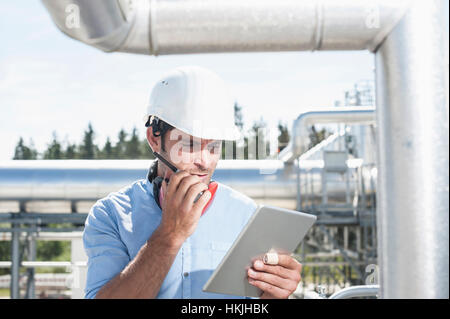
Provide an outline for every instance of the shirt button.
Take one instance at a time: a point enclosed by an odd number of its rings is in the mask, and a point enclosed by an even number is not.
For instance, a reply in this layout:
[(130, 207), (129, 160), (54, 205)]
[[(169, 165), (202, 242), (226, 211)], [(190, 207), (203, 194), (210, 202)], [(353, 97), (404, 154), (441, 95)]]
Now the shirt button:
[(188, 277), (189, 275), (189, 273), (188, 272), (184, 272), (183, 276), (184, 274), (184, 277)]

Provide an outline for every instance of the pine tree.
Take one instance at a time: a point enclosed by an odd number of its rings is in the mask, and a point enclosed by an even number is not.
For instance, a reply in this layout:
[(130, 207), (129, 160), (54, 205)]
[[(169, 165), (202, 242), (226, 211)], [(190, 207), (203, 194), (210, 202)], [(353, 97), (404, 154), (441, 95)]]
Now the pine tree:
[(127, 134), (122, 127), (118, 135), (118, 141), (114, 149), (115, 150), (116, 158), (118, 159), (122, 159), (126, 158), (126, 150), (127, 140), (126, 142)]
[(125, 147), (125, 158), (132, 159), (136, 159), (140, 158), (140, 154), (139, 139), (136, 127), (134, 127), (129, 141), (126, 142)]
[(20, 137), (18, 144), (16, 145), (15, 152), (15, 156), (14, 154), (13, 160), (36, 160), (38, 155), (38, 151), (34, 149), (34, 145), (31, 139), (30, 142), (30, 147), (29, 147), (25, 145), (22, 137)]
[(19, 141), (15, 148), (15, 154), (13, 158), (13, 160), (20, 160), (24, 159), (25, 155), (24, 155), (26, 151), (26, 147), (24, 144), (23, 138), (21, 136), (19, 140)]
[(107, 137), (107, 139), (103, 148), (101, 152), (101, 158), (106, 159), (111, 159), (115, 158), (114, 153), (114, 147), (113, 147), (109, 137)]
[(255, 121), (250, 131), (251, 138), (247, 143), (248, 159), (263, 159), (267, 157), (267, 155), (270, 151), (270, 146), (268, 142), (264, 133), (264, 129), (268, 126), (267, 125), (262, 118), (258, 121)]
[(321, 142), (322, 141), (326, 139), (330, 134), (325, 128), (323, 128), (319, 131), (318, 132), (313, 124), (310, 129), (310, 131), (311, 131), (309, 135), (310, 141), (308, 148), (309, 149), (310, 149)]
[(32, 138), (30, 138), (29, 146), (30, 152), (30, 156), (29, 154), (30, 159), (37, 160), (40, 155), (36, 148), (35, 147), (34, 143)]
[[(221, 159), (236, 159), (237, 157), (237, 142), (233, 141), (230, 146), (230, 142), (225, 142), (225, 140), (222, 141), (221, 155)], [(242, 108), (235, 100), (234, 109), (234, 114), (235, 124), (241, 133), (243, 132), (244, 123), (243, 120)], [(232, 151), (232, 158), (229, 158), (231, 154)], [(232, 150), (231, 150), (227, 148), (232, 148)]]
[(62, 147), (62, 158), (65, 159), (76, 159), (77, 157), (77, 145), (70, 142), (68, 138), (68, 135), (66, 135), (61, 147)]
[(92, 127), (91, 123), (89, 123), (88, 128), (88, 130), (84, 132), (84, 135), (83, 142), (80, 146), (80, 158), (83, 159), (94, 159), (96, 156), (96, 147), (94, 143), (94, 131)]
[(154, 159), (155, 157), (153, 154), (146, 138), (144, 138), (140, 143), (140, 151), (141, 157), (139, 158), (146, 159)]
[(241, 132), (243, 129), (244, 124), (243, 119), (242, 108), (236, 101), (234, 105), (234, 110), (235, 124), (239, 129)]
[(278, 129), (279, 133), (278, 140), (279, 148), (278, 150), (279, 152), (283, 150), (287, 145), (290, 139), (289, 131), (288, 130), (287, 125), (282, 124), (281, 121), (278, 124)]
[(78, 158), (77, 149), (77, 145), (75, 144), (68, 143), (65, 151), (64, 152), (64, 158), (67, 159), (74, 159)]
[(63, 157), (62, 147), (57, 138), (56, 132), (53, 132), (53, 140), (48, 146), (46, 151), (44, 151), (44, 159), (62, 159)]

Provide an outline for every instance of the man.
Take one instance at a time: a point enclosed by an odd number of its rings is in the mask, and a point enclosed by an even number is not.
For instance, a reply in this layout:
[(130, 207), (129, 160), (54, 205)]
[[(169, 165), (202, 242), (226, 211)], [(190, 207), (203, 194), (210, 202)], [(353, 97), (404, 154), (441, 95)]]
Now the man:
[[(100, 200), (92, 207), (85, 224), (83, 239), (88, 259), (86, 298), (221, 298), (240, 297), (203, 292), (202, 288), (258, 205), (253, 200), (223, 184), (217, 183), (217, 189), (214, 194), (207, 190), (221, 153), (222, 140), (236, 140), (238, 135), (234, 122), (234, 105), (224, 82), (214, 73), (199, 67), (180, 67), (165, 75), (153, 88), (146, 116), (147, 140), (153, 152), (160, 155), (178, 169), (176, 173), (160, 160), (154, 161), (146, 180), (137, 181), (129, 186)], [(263, 290), (262, 298), (287, 298), (296, 288), (300, 280), (301, 264), (288, 255), (278, 255), (278, 265), (266, 265), (260, 260), (255, 261), (247, 273), (249, 282)]]

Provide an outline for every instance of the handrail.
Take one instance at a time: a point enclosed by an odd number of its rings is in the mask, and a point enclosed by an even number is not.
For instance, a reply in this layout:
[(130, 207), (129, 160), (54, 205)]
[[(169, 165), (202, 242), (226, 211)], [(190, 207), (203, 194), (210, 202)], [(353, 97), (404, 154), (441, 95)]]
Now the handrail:
[[(88, 262), (84, 261), (76, 262), (66, 261), (22, 261), (21, 263), (21, 267), (30, 268), (52, 267), (86, 267)], [(11, 268), (12, 264), (12, 261), (0, 261), (0, 268)]]

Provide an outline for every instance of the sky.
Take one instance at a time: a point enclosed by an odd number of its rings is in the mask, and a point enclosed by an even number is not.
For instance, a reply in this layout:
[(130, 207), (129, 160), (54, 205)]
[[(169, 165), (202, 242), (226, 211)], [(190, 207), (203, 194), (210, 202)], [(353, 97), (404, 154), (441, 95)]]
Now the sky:
[(31, 138), (39, 152), (43, 152), (55, 131), (59, 140), (79, 144), (90, 121), (95, 131), (97, 144), (102, 145), (108, 136), (114, 143), (121, 128), (129, 132), (136, 126), (142, 139), (145, 134), (142, 120), (153, 84), (167, 71), (180, 65), (199, 65), (214, 71), (228, 83), (237, 102), (241, 105), (246, 129), (261, 118), (274, 130), (279, 120), (291, 128), (293, 120), (302, 112), (318, 107), (332, 107), (336, 100), (343, 100), (344, 92), (352, 88), (357, 81), (374, 80), (374, 56), (366, 51), (246, 53), (173, 55), (167, 56), (136, 55), (124, 53), (105, 53), (68, 37), (58, 30), (40, 1), (27, 1), (25, 7), (22, 1), (4, 1), (0, 2), (0, 83), (0, 160), (12, 160), (15, 146), (21, 136), (28, 145)]

